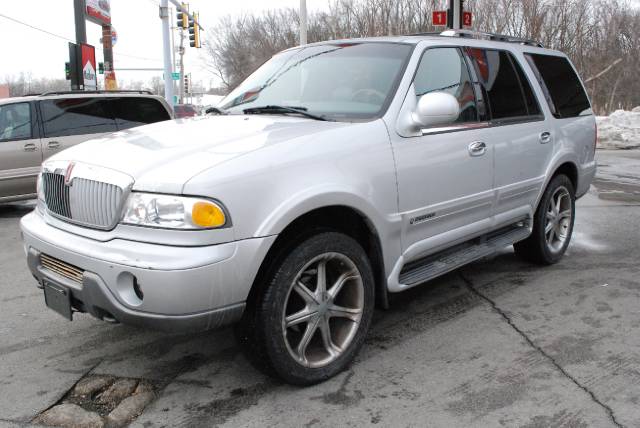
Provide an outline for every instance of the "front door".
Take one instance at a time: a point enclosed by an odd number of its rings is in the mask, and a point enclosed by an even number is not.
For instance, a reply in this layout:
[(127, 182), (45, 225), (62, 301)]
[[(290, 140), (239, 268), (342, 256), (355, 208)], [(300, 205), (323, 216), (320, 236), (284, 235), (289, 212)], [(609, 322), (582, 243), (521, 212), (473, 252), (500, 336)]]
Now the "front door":
[(467, 62), (459, 49), (454, 47), (425, 49), (414, 82), (405, 102), (415, 103), (423, 95), (432, 92), (448, 92), (458, 99), (461, 111), (456, 122), (449, 124), (425, 129), (416, 136), (408, 137), (394, 136), (392, 142), (397, 164), (399, 203), (403, 224), (402, 239), (405, 262), (473, 238), (486, 232), (491, 223), (494, 178), (493, 165), (494, 150), (487, 133), (487, 123), (480, 121), (477, 102)]
[(36, 182), (42, 160), (42, 152), (41, 143), (34, 122), (35, 115), (31, 103), (27, 102), (0, 105), (0, 201), (18, 197), (28, 196), (36, 193)]

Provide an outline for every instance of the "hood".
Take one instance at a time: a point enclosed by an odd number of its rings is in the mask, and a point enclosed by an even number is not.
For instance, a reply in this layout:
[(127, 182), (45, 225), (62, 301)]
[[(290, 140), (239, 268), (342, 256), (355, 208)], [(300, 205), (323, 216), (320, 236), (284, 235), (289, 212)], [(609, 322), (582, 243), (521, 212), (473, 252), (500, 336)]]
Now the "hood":
[(167, 121), (115, 133), (103, 138), (88, 141), (68, 149), (50, 159), (58, 161), (72, 161), (102, 166), (128, 174), (135, 179), (134, 189), (171, 193), (181, 193), (184, 183), (204, 170), (271, 145), (349, 125), (348, 123), (314, 121), (302, 118), (271, 115), (230, 115), (198, 117), (190, 119)]

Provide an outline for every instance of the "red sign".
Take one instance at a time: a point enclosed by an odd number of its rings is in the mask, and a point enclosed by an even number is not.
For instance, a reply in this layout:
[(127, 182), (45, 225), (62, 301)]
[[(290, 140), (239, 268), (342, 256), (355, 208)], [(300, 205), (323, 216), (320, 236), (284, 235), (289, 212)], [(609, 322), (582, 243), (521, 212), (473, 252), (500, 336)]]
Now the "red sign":
[(447, 24), (447, 11), (433, 11), (432, 15), (433, 25), (436, 26), (446, 26)]
[(105, 24), (110, 24), (111, 22), (110, 0), (86, 0), (86, 13), (87, 19), (91, 21), (100, 25)]
[(464, 12), (463, 15), (463, 26), (470, 27), (472, 26), (472, 13), (470, 12)]
[(82, 74), (84, 85), (84, 90), (97, 90), (97, 77), (96, 68), (95, 49), (93, 46), (86, 44), (81, 44), (81, 60)]

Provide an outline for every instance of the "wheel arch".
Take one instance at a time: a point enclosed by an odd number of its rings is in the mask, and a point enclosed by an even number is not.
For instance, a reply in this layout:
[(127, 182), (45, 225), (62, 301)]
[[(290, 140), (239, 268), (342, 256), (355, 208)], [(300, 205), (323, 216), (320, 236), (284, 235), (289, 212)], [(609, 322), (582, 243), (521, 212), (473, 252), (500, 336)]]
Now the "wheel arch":
[(578, 188), (578, 178), (579, 180), (578, 171), (578, 167), (574, 162), (570, 161), (566, 161), (560, 165), (556, 168), (549, 181), (558, 175), (563, 174), (567, 176), (570, 180), (576, 192)]
[(560, 174), (566, 174), (574, 186), (574, 190), (577, 191), (579, 182), (579, 174), (578, 163), (572, 157), (566, 154), (560, 157), (554, 162), (550, 166), (544, 182), (539, 192), (534, 209), (534, 213), (537, 208), (546, 190), (553, 178)]
[(376, 305), (384, 309), (388, 308), (388, 295), (382, 246), (379, 234), (372, 220), (360, 210), (351, 206), (338, 204), (318, 207), (300, 214), (292, 220), (278, 233), (278, 237), (270, 247), (259, 268), (252, 285), (247, 300), (247, 305), (254, 305), (266, 285), (266, 278), (279, 261), (283, 259), (294, 246), (303, 240), (319, 232), (332, 230), (343, 233), (357, 241), (363, 248), (369, 258), (374, 276), (375, 287)]

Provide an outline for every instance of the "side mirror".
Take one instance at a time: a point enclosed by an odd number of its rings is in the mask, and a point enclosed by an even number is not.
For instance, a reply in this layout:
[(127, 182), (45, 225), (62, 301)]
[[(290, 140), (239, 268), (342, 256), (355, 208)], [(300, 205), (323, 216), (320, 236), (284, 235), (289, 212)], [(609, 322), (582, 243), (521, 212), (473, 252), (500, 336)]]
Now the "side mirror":
[(460, 112), (460, 106), (458, 101), (453, 95), (443, 92), (432, 92), (424, 95), (420, 98), (411, 116), (413, 120), (418, 126), (427, 128), (431, 126), (451, 124), (458, 119)]

